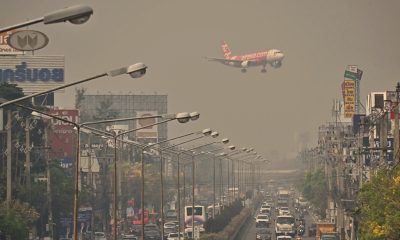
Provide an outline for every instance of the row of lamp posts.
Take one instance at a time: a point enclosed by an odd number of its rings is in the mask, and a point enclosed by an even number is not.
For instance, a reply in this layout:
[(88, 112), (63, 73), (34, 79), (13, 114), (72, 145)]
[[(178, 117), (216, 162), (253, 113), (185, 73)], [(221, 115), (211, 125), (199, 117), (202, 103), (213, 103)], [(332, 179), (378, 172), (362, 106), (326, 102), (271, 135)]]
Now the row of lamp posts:
[[(102, 123), (127, 121), (141, 119), (143, 118), (125, 118), (83, 123), (76, 123), (18, 103), (32, 98), (50, 93), (72, 86), (97, 79), (106, 76), (113, 77), (125, 74), (129, 74), (133, 78), (141, 77), (146, 73), (147, 67), (142, 63), (137, 63), (126, 67), (119, 68), (107, 72), (47, 90), (12, 100), (2, 100), (0, 106), (0, 116), (2, 117), (4, 108), (11, 105), (15, 105), (33, 111), (32, 115), (59, 120), (74, 125), (77, 131), (76, 161), (75, 166), (73, 207), (73, 239), (78, 240), (78, 234), (79, 177), (80, 155), (80, 130), (89, 130), (92, 134), (102, 135), (114, 139), (114, 167), (113, 220), (114, 224), (113, 233), (113, 239), (117, 238), (116, 226), (117, 222), (116, 189), (117, 175), (116, 171), (117, 161), (117, 155), (116, 153), (118, 137), (139, 130), (140, 128), (130, 130), (117, 134), (111, 134), (107, 132), (89, 127), (91, 125)], [(146, 148), (151, 148), (166, 142), (198, 133), (202, 134), (202, 136), (177, 144), (164, 148), (157, 148), (161, 151), (171, 151), (177, 155), (178, 179), (178, 213), (179, 237), (181, 229), (181, 214), (180, 181), (179, 177), (180, 165), (180, 155), (185, 154), (191, 156), (192, 172), (192, 234), (194, 234), (194, 221), (195, 197), (194, 193), (195, 179), (195, 157), (203, 153), (193, 153), (194, 150), (210, 145), (215, 144), (220, 142), (214, 142), (195, 147), (187, 150), (175, 150), (176, 146), (207, 136), (218, 137), (218, 133), (212, 132), (209, 128), (199, 132), (195, 132), (171, 139), (158, 142), (152, 145), (138, 145), (141, 149), (141, 175), (142, 179), (141, 196), (142, 239), (144, 239), (144, 165), (143, 154)], [(94, 12), (89, 6), (73, 6), (47, 14), (43, 17), (0, 29), (0, 34), (9, 31), (41, 22), (45, 24), (49, 24), (69, 21), (74, 24), (78, 24), (85, 23)], [(198, 119), (199, 113), (181, 113), (167, 116), (165, 115), (154, 116), (151, 118), (159, 118), (164, 120), (151, 125), (156, 125), (175, 120), (182, 123)], [(214, 171), (213, 174), (213, 217), (215, 217), (215, 156), (214, 155), (213, 162)], [(163, 236), (164, 223), (163, 208), (163, 185), (161, 188), (161, 227)], [(7, 178), (7, 203), (12, 199), (11, 192), (11, 179)], [(11, 158), (7, 158), (7, 174), (11, 169)], [(161, 184), (163, 184), (162, 167), (162, 156), (161, 159)], [(221, 143), (228, 143), (229, 139), (223, 139)], [(234, 149), (233, 145), (230, 149)]]

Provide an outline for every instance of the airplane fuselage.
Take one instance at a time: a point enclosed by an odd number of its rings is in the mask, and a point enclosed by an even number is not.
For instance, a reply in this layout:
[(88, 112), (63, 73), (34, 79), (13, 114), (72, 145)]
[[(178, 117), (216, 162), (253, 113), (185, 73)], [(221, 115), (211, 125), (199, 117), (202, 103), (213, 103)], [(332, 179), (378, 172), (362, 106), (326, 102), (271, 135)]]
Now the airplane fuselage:
[[(251, 62), (251, 66), (267, 66), (265, 65), (270, 64), (272, 65), (278, 62), (281, 62), (283, 58), (283, 54), (279, 52), (280, 53), (274, 53), (278, 50), (267, 50), (269, 51), (258, 52), (249, 54), (234, 56), (229, 57), (231, 58), (226, 58), (227, 61), (223, 63), (230, 66), (243, 68), (244, 67), (246, 62)], [(229, 60), (236, 60), (230, 62)]]

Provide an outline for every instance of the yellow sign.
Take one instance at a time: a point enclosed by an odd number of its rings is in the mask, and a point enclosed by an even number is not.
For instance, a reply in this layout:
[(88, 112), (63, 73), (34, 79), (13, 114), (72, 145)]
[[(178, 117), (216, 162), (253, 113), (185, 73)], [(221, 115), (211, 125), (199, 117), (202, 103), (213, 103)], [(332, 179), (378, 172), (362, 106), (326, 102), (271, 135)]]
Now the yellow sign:
[(344, 100), (344, 117), (347, 118), (352, 118), (355, 112), (355, 85), (356, 85), (354, 80), (344, 80), (343, 88)]

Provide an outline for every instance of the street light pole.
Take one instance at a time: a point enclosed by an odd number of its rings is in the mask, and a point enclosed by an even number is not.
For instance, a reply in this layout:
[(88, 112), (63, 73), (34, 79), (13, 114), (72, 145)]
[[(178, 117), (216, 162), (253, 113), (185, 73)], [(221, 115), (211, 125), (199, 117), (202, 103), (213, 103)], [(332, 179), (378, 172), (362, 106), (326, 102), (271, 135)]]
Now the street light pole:
[(45, 24), (49, 24), (61, 22), (69, 21), (74, 24), (81, 24), (86, 22), (90, 17), (93, 13), (92, 8), (88, 6), (78, 5), (58, 10), (47, 14), (43, 17), (31, 20), (14, 25), (10, 26), (0, 29), (0, 33), (9, 31), (42, 22)]
[[(40, 114), (45, 116), (69, 123), (75, 126), (78, 135), (77, 142), (77, 164), (79, 164), (80, 155), (80, 132), (82, 127), (90, 130), (94, 130), (109, 135), (109, 133), (100, 130), (89, 128), (88, 125), (92, 125), (101, 123), (118, 122), (133, 120), (153, 118), (168, 118), (168, 119), (157, 123), (148, 125), (135, 129), (124, 132), (119, 134), (115, 134), (112, 136), (114, 139), (114, 148), (115, 146), (114, 155), (115, 159), (114, 164), (114, 193), (113, 199), (114, 203), (113, 205), (114, 211), (114, 230), (113, 232), (116, 240), (116, 193), (117, 185), (116, 187), (117, 178), (116, 174), (117, 164), (117, 154), (116, 149), (117, 143), (116, 143), (118, 136), (122, 136), (122, 135), (159, 124), (176, 119), (180, 119), (191, 115), (186, 113), (182, 113), (173, 115), (159, 115), (148, 117), (139, 117), (114, 119), (99, 121), (91, 122), (87, 122), (79, 124), (35, 109), (25, 106), (18, 104), (14, 104), (20, 107), (31, 110), (36, 112), (36, 115)], [(77, 203), (79, 191), (75, 191), (74, 200), (74, 226), (77, 230), (77, 227), (78, 203)], [(79, 165), (76, 168), (77, 172), (75, 172), (76, 176), (75, 181), (75, 189), (78, 190), (79, 174)], [(193, 115), (196, 113), (192, 113), (192, 117)]]

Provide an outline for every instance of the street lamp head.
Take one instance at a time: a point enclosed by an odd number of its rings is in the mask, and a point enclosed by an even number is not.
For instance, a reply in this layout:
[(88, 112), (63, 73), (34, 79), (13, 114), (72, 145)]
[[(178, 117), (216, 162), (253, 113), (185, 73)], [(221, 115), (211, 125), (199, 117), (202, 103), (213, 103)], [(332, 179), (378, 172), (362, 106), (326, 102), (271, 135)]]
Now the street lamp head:
[(197, 112), (193, 112), (188, 115), (190, 115), (190, 119), (194, 121), (195, 120), (199, 119), (200, 114)]
[(181, 112), (183, 113), (178, 113), (176, 114), (176, 118), (179, 123), (185, 123), (189, 121), (190, 119), (190, 114), (186, 112)]
[(35, 111), (31, 112), (31, 115), (34, 117), (42, 118), (48, 120), (52, 119), (51, 117), (40, 113)]
[(127, 66), (127, 73), (133, 78), (137, 78), (141, 77), (146, 74), (146, 72), (147, 66), (145, 64), (141, 63), (137, 63), (132, 65), (131, 64), (128, 68)]
[(93, 9), (89, 6), (77, 5), (78, 6), (73, 6), (58, 10), (45, 15), (43, 19), (44, 24), (49, 24), (63, 22), (68, 21), (74, 24), (81, 24), (87, 22), (90, 17), (93, 13)]
[(202, 134), (205, 136), (207, 136), (211, 135), (212, 131), (210, 128), (209, 128), (202, 130)]
[(218, 132), (212, 132), (211, 135), (211, 137), (216, 138), (220, 135), (219, 134)]
[(235, 150), (236, 147), (234, 145), (230, 145), (228, 148), (231, 150)]
[(229, 139), (228, 138), (224, 138), (224, 140), (223, 138), (221, 142), (225, 144), (229, 143)]
[(223, 152), (218, 155), (220, 156), (224, 156), (228, 155), (224, 152)]

